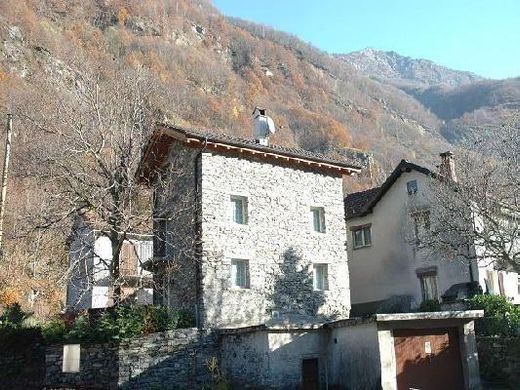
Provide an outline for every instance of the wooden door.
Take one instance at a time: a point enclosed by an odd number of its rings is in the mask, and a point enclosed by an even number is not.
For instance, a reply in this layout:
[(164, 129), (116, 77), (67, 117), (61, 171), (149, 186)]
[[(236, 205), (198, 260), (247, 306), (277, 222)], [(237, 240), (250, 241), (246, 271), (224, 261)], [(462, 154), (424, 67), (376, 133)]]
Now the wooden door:
[(302, 385), (303, 390), (319, 390), (319, 370), (318, 361), (317, 357), (312, 359), (304, 359), (302, 362), (302, 381), (303, 387)]
[(397, 375), (397, 384), (398, 390), (409, 390), (413, 389), (420, 390), (464, 390), (464, 382), (459, 343), (458, 328), (435, 328), (433, 329), (394, 329), (394, 339)]

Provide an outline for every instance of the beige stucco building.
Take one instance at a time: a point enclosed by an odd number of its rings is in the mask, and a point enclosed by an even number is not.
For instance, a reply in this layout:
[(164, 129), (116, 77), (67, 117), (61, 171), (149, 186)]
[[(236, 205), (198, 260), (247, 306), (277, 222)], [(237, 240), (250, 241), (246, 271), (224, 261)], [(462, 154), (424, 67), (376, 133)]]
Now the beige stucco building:
[[(351, 289), (352, 315), (362, 315), (379, 312), (415, 310), (424, 300), (437, 300), (441, 302), (453, 304), (459, 300), (479, 291), (505, 295), (515, 302), (520, 302), (518, 287), (518, 274), (494, 270), (493, 265), (478, 256), (478, 248), (472, 243), (467, 244), (477, 255), (471, 260), (462, 259), (452, 260), (443, 259), (441, 255), (433, 253), (420, 245), (420, 236), (435, 220), (435, 215), (430, 215), (428, 204), (429, 188), (436, 175), (428, 169), (403, 160), (395, 169), (382, 186), (365, 191), (348, 195), (345, 200), (347, 226), (349, 233), (348, 248)], [(499, 287), (499, 279), (508, 281)], [(490, 292), (490, 285), (497, 286)]]

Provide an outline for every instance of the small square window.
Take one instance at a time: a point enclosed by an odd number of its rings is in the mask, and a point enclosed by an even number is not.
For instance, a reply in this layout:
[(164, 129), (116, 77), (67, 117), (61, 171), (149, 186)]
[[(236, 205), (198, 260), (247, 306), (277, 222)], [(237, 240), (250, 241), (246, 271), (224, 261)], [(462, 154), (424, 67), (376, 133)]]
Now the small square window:
[(353, 228), (352, 230), (354, 246), (354, 250), (355, 249), (372, 245), (371, 230), (371, 225), (366, 225), (368, 226), (361, 226)]
[(312, 227), (313, 231), (321, 233), (325, 233), (325, 217), (324, 208), (320, 207), (311, 207), (310, 211), (311, 215), (311, 219)]
[(431, 226), (430, 218), (430, 214), (429, 210), (421, 210), (423, 211), (416, 212), (412, 214), (414, 225), (414, 231), (416, 243), (419, 244), (426, 238), (429, 230), (430, 230)]
[(234, 195), (230, 197), (231, 207), (231, 216), (232, 222), (239, 224), (247, 224), (247, 213), (248, 215), (247, 206), (247, 197), (239, 196), (234, 196)]
[(231, 275), (232, 285), (235, 287), (246, 288), (250, 288), (249, 264), (249, 260), (239, 259), (232, 259), (231, 264)]
[(417, 180), (407, 181), (407, 189), (408, 195), (413, 195), (417, 193), (418, 187)]
[(329, 289), (328, 282), (328, 264), (313, 264), (313, 272), (314, 290), (320, 291), (324, 291)]
[(423, 301), (438, 300), (437, 279), (436, 274), (426, 274), (422, 275), (418, 275), (420, 280), (422, 297)]

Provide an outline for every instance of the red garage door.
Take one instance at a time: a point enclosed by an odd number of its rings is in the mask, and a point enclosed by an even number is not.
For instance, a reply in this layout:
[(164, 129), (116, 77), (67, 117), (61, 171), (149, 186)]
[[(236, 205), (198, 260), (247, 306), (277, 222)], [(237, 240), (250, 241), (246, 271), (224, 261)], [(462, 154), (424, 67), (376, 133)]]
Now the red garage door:
[(412, 389), (423, 390), (464, 390), (464, 383), (461, 360), (458, 332), (457, 328), (435, 328), (433, 329), (397, 329), (393, 330), (397, 371), (397, 382), (398, 390), (408, 390)]

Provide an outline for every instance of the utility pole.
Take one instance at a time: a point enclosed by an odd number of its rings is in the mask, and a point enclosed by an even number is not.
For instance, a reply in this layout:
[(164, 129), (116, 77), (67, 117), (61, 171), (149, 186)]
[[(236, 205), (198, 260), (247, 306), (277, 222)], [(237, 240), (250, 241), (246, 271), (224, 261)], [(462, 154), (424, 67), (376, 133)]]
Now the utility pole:
[(7, 114), (7, 130), (5, 150), (3, 172), (1, 184), (0, 207), (0, 257), (3, 252), (3, 226), (5, 211), (6, 200), (7, 192), (7, 188), (8, 172), (10, 159), (11, 149), (11, 145), (13, 121), (12, 114)]

